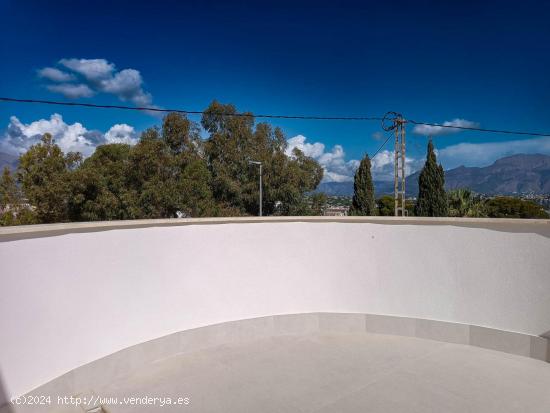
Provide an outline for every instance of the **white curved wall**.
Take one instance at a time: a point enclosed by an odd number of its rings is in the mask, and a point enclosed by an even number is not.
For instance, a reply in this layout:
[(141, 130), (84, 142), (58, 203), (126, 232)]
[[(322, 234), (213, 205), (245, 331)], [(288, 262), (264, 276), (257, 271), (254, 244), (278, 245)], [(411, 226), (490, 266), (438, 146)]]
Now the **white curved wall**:
[(129, 346), (179, 331), (221, 322), (277, 314), (316, 312), (343, 312), (399, 315), (477, 325), (541, 336), (550, 329), (550, 241), (547, 221), (539, 221), (539, 226), (518, 223), (498, 224), (498, 230), (481, 226), (470, 220), (468, 226), (453, 225), (453, 221), (401, 221), (369, 219), (362, 222), (275, 222), (163, 226), (43, 236), (37, 233), (26, 239), (13, 239), (13, 233), (0, 235), (1, 290), (0, 309), (0, 367), (9, 396), (20, 395), (74, 368)]

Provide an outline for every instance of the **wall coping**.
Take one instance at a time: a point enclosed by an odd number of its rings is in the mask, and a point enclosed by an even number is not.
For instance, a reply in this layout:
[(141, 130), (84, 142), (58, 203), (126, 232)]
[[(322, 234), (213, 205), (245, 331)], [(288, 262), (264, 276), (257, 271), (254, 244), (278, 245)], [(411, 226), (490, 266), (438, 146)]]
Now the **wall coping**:
[(260, 223), (364, 223), (390, 225), (422, 225), (453, 226), (490, 229), (507, 232), (539, 233), (550, 238), (550, 219), (480, 218), (461, 218), (447, 217), (443, 218), (421, 217), (388, 217), (374, 216), (370, 217), (340, 216), (335, 217), (329, 216), (270, 216), (268, 217), (233, 217), (211, 218), (182, 218), (131, 220), (60, 223), (0, 227), (0, 242), (31, 238), (37, 238), (55, 236), (73, 233), (156, 227), (171, 227), (193, 225), (208, 225), (231, 224)]

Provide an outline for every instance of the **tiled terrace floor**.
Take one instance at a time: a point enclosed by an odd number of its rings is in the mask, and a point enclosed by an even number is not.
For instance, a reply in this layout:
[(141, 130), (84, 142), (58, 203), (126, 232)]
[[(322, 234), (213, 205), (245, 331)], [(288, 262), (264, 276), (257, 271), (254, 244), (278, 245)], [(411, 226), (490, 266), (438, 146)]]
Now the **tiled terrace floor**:
[(190, 354), (176, 356), (156, 363), (126, 379), (112, 384), (106, 389), (95, 389), (98, 395), (119, 398), (126, 396), (189, 397), (189, 405), (173, 407), (135, 406), (113, 405), (104, 407), (109, 412), (149, 411), (228, 412), (420, 412), (550, 412), (550, 363), (470, 346), (445, 343), (415, 338), (362, 333), (364, 334), (330, 334), (303, 336), (284, 336), (238, 344), (221, 346)]
[[(550, 412), (550, 363), (471, 346), (445, 343), (417, 338), (362, 333), (358, 334), (316, 334), (304, 336), (283, 336), (215, 347), (193, 353), (180, 354), (144, 367), (131, 376), (112, 383), (106, 388), (93, 389), (94, 394), (103, 398), (116, 398), (117, 404), (104, 404), (103, 410), (110, 413), (131, 412), (217, 412), (221, 413), (272, 412), (408, 412), (484, 412)], [(123, 397), (189, 398), (189, 404), (176, 406), (144, 405), (126, 405)], [(82, 412), (83, 408), (57, 407), (49, 411)]]

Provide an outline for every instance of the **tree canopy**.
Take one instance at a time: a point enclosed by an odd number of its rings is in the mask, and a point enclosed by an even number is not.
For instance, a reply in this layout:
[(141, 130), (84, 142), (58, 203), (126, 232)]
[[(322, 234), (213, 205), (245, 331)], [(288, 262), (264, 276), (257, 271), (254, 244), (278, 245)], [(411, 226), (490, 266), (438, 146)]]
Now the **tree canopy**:
[(285, 153), (288, 146), (281, 128), (272, 128), (268, 123), (259, 123), (255, 125), (252, 113), (244, 116), (226, 116), (237, 114), (234, 106), (212, 102), (203, 115), (201, 123), (209, 135), (205, 142), (204, 153), (212, 178), (212, 186), (214, 197), (218, 203), (229, 205), (245, 214), (257, 215), (259, 210), (258, 199), (258, 168), (251, 166), (250, 161), (262, 162), (263, 176), (263, 210), (266, 215), (277, 213), (288, 215), (294, 214), (303, 204), (305, 194), (317, 187), (323, 176), (323, 169), (317, 162), (296, 148), (289, 157)]
[[(288, 156), (286, 138), (281, 130), (266, 123), (256, 123), (252, 113), (239, 114), (234, 106), (213, 101), (203, 114), (201, 124), (208, 137), (201, 137), (200, 126), (182, 114), (170, 113), (165, 116), (160, 127), (144, 130), (135, 146), (117, 143), (98, 146), (93, 154), (84, 161), (79, 153), (64, 154), (48, 133), (21, 157), (16, 182), (10, 182), (10, 175), (4, 175), (2, 182), (12, 192), (20, 189), (31, 205), (36, 222), (46, 223), (57, 222), (151, 218), (249, 215), (258, 215), (258, 168), (251, 167), (250, 160), (262, 162), (263, 194), (263, 209), (266, 214), (294, 215), (311, 207), (305, 196), (317, 187), (323, 176), (323, 169), (316, 161), (297, 149)], [(6, 191), (2, 202), (13, 204)]]
[(549, 215), (542, 206), (531, 201), (510, 197), (506, 197), (500, 196), (486, 201), (484, 206), (488, 217), (497, 218), (533, 218), (546, 219), (550, 217)]
[(37, 220), (42, 223), (64, 222), (69, 220), (69, 201), (71, 193), (72, 171), (80, 165), (82, 157), (79, 153), (63, 153), (50, 134), (46, 133), (38, 144), (34, 145), (20, 157), (18, 171), (18, 178), (25, 196), (30, 204), (34, 207)]

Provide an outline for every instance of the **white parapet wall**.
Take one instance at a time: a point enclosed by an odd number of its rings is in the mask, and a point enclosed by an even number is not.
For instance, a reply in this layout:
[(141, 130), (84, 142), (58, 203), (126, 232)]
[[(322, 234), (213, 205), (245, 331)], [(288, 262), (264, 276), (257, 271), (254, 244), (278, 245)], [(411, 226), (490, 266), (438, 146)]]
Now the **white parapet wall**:
[(44, 225), (0, 229), (0, 375), (7, 398), (21, 395), (80, 366), (134, 345), (186, 330), (230, 321), (275, 315), (325, 312), (340, 313), (380, 314), (472, 325), (536, 336), (546, 335), (550, 329), (550, 221), (488, 220), (319, 217), (315, 218), (213, 219), (166, 220)]

